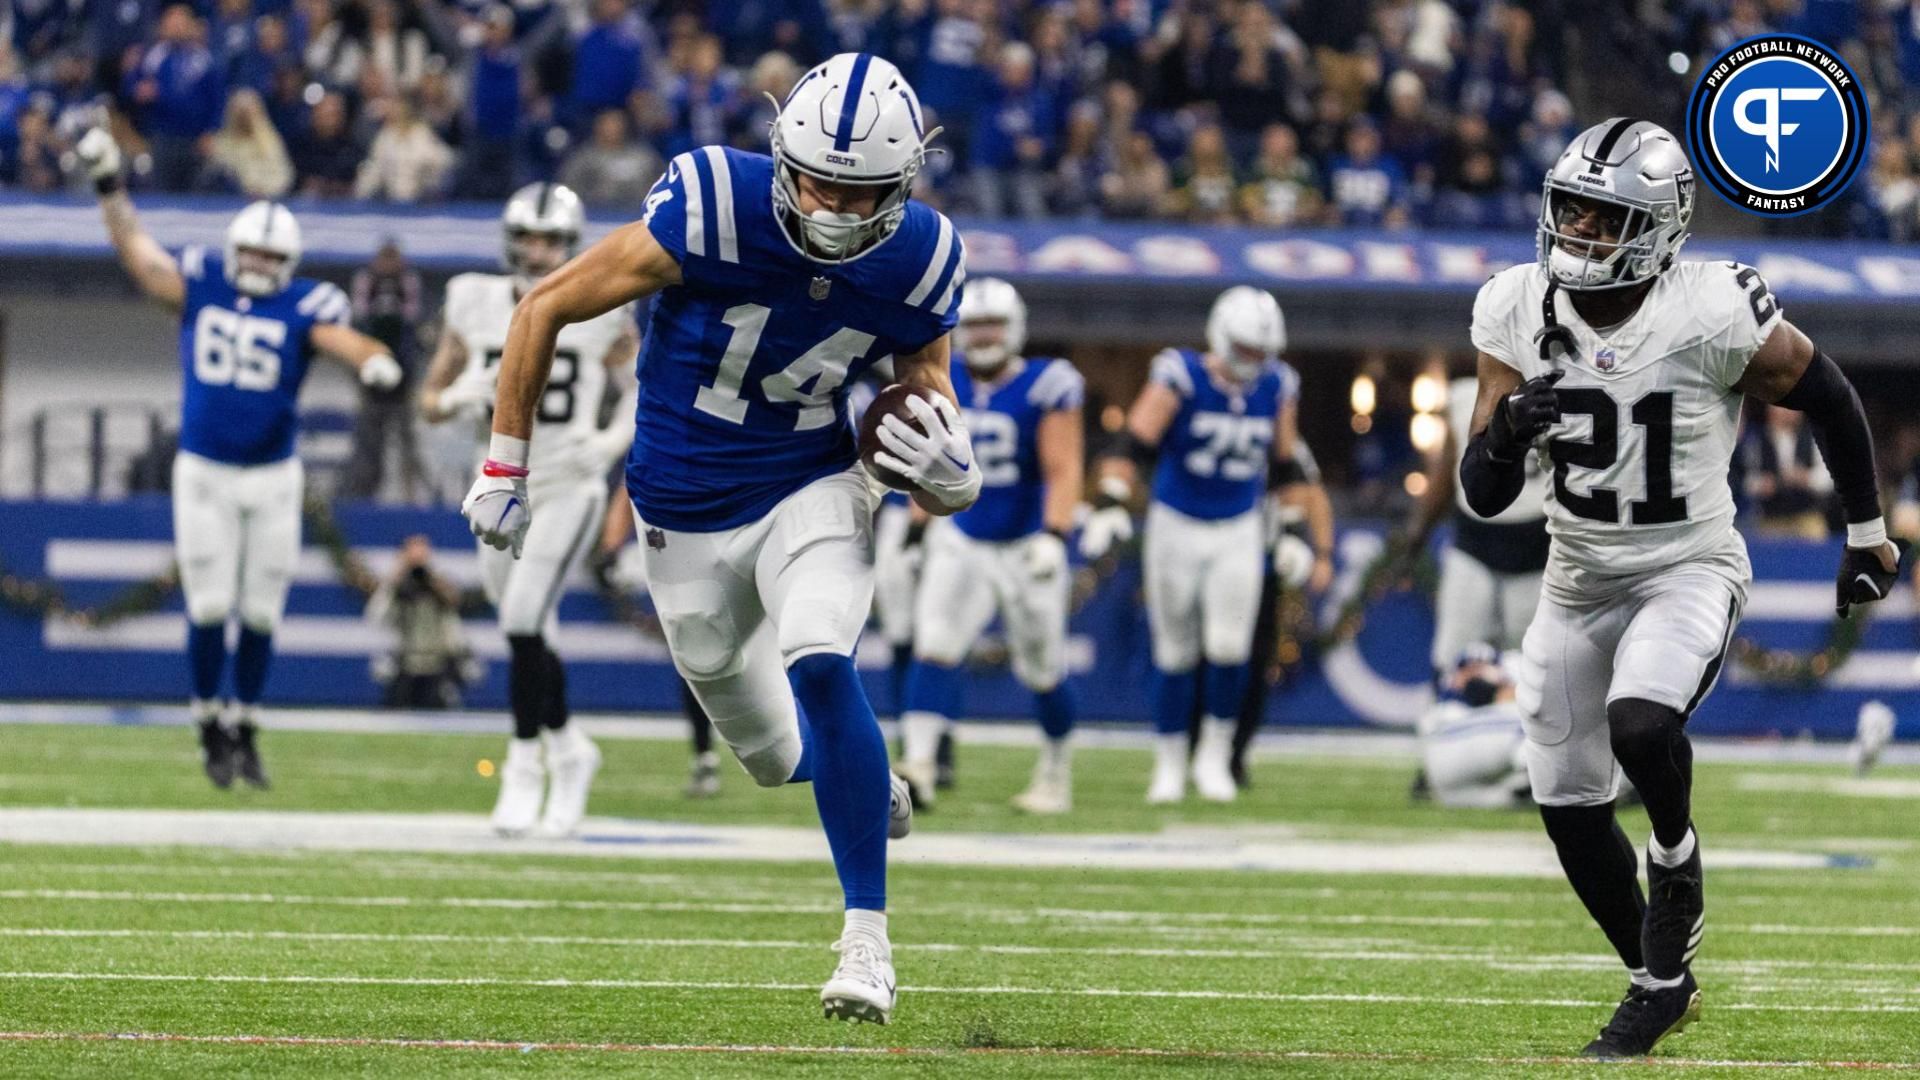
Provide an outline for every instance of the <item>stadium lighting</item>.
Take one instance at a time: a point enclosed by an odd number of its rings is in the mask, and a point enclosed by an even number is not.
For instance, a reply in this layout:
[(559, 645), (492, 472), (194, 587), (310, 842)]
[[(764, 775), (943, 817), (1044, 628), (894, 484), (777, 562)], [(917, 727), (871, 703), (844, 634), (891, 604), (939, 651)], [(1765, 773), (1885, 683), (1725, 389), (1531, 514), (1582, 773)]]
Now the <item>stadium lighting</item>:
[(1434, 413), (1445, 407), (1447, 396), (1446, 385), (1442, 378), (1431, 372), (1425, 372), (1414, 378), (1411, 389), (1411, 401), (1415, 410), (1420, 413)]
[(1367, 374), (1359, 374), (1353, 381), (1350, 392), (1350, 405), (1356, 417), (1370, 417), (1377, 405), (1377, 387), (1372, 377)]
[(1430, 412), (1421, 412), (1414, 416), (1410, 425), (1410, 438), (1415, 448), (1424, 453), (1429, 453), (1437, 449), (1443, 442), (1446, 434), (1446, 422), (1439, 416)]

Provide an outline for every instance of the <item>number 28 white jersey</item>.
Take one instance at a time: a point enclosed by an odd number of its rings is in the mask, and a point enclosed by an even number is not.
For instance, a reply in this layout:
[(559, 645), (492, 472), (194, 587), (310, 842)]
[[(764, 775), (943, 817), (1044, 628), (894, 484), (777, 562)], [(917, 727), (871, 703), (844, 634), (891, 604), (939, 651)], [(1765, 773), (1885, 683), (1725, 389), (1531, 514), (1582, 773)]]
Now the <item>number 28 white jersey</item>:
[[(607, 352), (632, 323), (631, 311), (624, 305), (590, 320), (561, 328), (550, 374), (538, 405), (529, 450), (529, 466), (533, 476), (560, 478), (555, 471), (568, 471), (567, 479), (577, 479), (572, 448), (599, 429), (598, 418), (607, 387), (605, 360)], [(467, 351), (464, 371), (497, 367), (503, 354), (511, 315), (517, 301), (510, 276), (467, 272), (448, 281), (445, 303), (445, 327), (459, 336)], [(630, 424), (631, 417), (614, 417), (615, 424)]]
[[(1742, 395), (1733, 389), (1753, 355), (1782, 320), (1779, 306), (1757, 270), (1733, 262), (1679, 262), (1657, 279), (1635, 314), (1601, 334), (1580, 318), (1564, 289), (1556, 294), (1556, 320), (1573, 333), (1574, 349), (1556, 360), (1567, 370), (1557, 387), (1563, 420), (1535, 445), (1551, 478), (1546, 503), (1552, 548), (1544, 586), (1556, 601), (1573, 604), (1601, 600), (1634, 575), (1700, 559), (1720, 566), (1739, 583), (1751, 578), (1743, 542), (1731, 526), (1735, 508), (1727, 474), (1738, 436)], [(1519, 371), (1523, 380), (1546, 374), (1554, 365), (1540, 358), (1535, 336), (1544, 326), (1543, 299), (1548, 281), (1531, 262), (1497, 273), (1479, 290), (1470, 330), (1474, 347)]]

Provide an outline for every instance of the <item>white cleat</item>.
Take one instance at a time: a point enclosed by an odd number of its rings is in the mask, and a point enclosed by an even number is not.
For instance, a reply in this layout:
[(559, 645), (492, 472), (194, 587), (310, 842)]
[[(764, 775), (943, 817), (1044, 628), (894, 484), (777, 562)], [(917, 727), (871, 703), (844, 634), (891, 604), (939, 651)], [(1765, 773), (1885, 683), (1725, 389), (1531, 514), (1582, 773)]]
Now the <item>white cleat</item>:
[(890, 800), (888, 834), (889, 840), (899, 840), (909, 835), (912, 829), (913, 811), (913, 800), (906, 780), (896, 773), (890, 775)]
[(602, 763), (602, 756), (596, 745), (583, 734), (576, 733), (565, 749), (555, 748), (550, 750), (548, 768), (551, 785), (544, 814), (538, 826), (543, 835), (558, 837), (570, 836), (578, 827), (585, 814), (592, 782)]
[(1036, 780), (1027, 790), (1013, 797), (1012, 804), (1018, 810), (1035, 815), (1049, 816), (1069, 813), (1072, 808), (1071, 791), (1064, 783)]
[(1209, 717), (1203, 720), (1200, 738), (1194, 752), (1191, 770), (1196, 790), (1203, 800), (1218, 803), (1231, 803), (1238, 797), (1238, 787), (1232, 777), (1230, 765), (1232, 722)]
[(832, 977), (823, 989), (821, 999), (825, 1017), (829, 1019), (856, 1020), (884, 1025), (889, 1021), (896, 999), (895, 975), (888, 943), (869, 934), (846, 933), (833, 947), (840, 955), (840, 961)]
[(1181, 803), (1185, 797), (1185, 774), (1177, 767), (1171, 770), (1157, 767), (1145, 799), (1149, 805), (1169, 805)]
[(542, 763), (540, 745), (532, 740), (513, 740), (500, 771), (500, 791), (491, 816), (492, 828), (504, 837), (520, 837), (531, 831), (539, 820), (546, 783), (546, 769)]
[(1890, 708), (1881, 701), (1873, 700), (1862, 705), (1858, 713), (1856, 737), (1850, 749), (1850, 758), (1856, 776), (1865, 776), (1874, 766), (1892, 739), (1897, 723), (1897, 717)]
[(920, 762), (902, 759), (895, 767), (895, 779), (909, 786), (915, 802), (923, 808), (931, 808), (936, 800), (937, 766), (933, 761)]

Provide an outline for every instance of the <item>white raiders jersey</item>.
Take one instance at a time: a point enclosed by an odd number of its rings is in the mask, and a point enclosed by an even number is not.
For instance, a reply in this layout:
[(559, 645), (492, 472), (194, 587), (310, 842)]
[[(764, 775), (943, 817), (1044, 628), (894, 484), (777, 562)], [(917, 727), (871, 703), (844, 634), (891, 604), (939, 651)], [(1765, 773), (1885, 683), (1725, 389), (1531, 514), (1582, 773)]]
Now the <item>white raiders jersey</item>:
[[(598, 421), (607, 387), (605, 354), (631, 325), (630, 307), (624, 305), (588, 321), (561, 328), (547, 385), (536, 408), (528, 464), (534, 478), (578, 479), (571, 450), (581, 440), (600, 430)], [(444, 309), (445, 328), (459, 335), (468, 352), (462, 371), (497, 367), (504, 351), (511, 315), (517, 301), (511, 276), (468, 272), (451, 278), (447, 285)], [(614, 417), (615, 424), (631, 423), (631, 417)]]
[[(1456, 509), (1460, 514), (1497, 524), (1537, 523), (1546, 513), (1545, 504), (1548, 488), (1548, 473), (1536, 457), (1529, 455), (1525, 461), (1526, 481), (1522, 491), (1506, 509), (1491, 517), (1481, 518), (1468, 504), (1464, 488), (1457, 482), (1454, 486)], [(1477, 380), (1473, 378), (1454, 379), (1448, 386), (1448, 422), (1456, 453), (1453, 465), (1456, 471), (1470, 439), (1471, 420), (1477, 395)]]
[(1708, 562), (1741, 586), (1752, 577), (1743, 542), (1732, 526), (1735, 507), (1727, 473), (1737, 442), (1742, 395), (1733, 388), (1753, 355), (1783, 319), (1778, 304), (1756, 270), (1736, 263), (1686, 261), (1661, 274), (1631, 318), (1601, 334), (1580, 318), (1564, 289), (1555, 294), (1556, 319), (1574, 335), (1575, 347), (1552, 363), (1541, 359), (1535, 337), (1544, 325), (1545, 276), (1534, 263), (1496, 273), (1479, 291), (1470, 332), (1475, 347), (1532, 379), (1563, 363), (1567, 372), (1557, 386), (1563, 421), (1535, 444), (1541, 466), (1552, 473), (1545, 497), (1552, 545), (1544, 587), (1557, 602), (1578, 605), (1608, 598), (1641, 574), (1687, 562)]

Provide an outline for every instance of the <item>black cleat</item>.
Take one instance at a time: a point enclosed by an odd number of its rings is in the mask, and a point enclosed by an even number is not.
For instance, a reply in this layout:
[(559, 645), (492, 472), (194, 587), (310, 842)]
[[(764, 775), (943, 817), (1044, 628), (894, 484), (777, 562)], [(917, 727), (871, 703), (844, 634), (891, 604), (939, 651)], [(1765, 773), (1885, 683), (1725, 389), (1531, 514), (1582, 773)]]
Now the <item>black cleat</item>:
[(250, 722), (243, 721), (236, 726), (232, 739), (234, 766), (242, 779), (255, 788), (266, 789), (270, 786), (256, 743), (257, 727)]
[(199, 722), (199, 740), (204, 771), (209, 779), (216, 787), (224, 790), (230, 787), (235, 775), (234, 746), (233, 738), (216, 718)]
[(935, 789), (941, 791), (950, 790), (955, 784), (955, 740), (951, 729), (942, 732), (936, 751)]
[(1704, 907), (1703, 880), (1699, 838), (1695, 832), (1695, 851), (1686, 862), (1670, 869), (1659, 865), (1649, 856), (1647, 863), (1648, 884), (1647, 910), (1642, 932), (1643, 961), (1650, 972), (1669, 973), (1688, 968), (1701, 942), (1704, 930)]
[(1583, 1052), (1584, 1056), (1599, 1058), (1629, 1058), (1646, 1056), (1667, 1036), (1679, 1033), (1701, 1017), (1701, 994), (1694, 978), (1689, 970), (1678, 986), (1664, 989), (1631, 987), (1609, 1022)]
[(1409, 799), (1416, 803), (1432, 802), (1432, 792), (1429, 778), (1424, 768), (1420, 768), (1416, 773), (1409, 787)]
[(1250, 777), (1244, 755), (1235, 755), (1230, 760), (1229, 764), (1230, 774), (1238, 790), (1244, 792), (1250, 788)]

